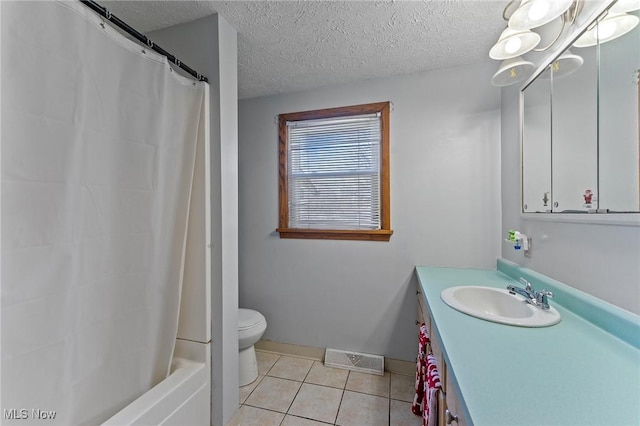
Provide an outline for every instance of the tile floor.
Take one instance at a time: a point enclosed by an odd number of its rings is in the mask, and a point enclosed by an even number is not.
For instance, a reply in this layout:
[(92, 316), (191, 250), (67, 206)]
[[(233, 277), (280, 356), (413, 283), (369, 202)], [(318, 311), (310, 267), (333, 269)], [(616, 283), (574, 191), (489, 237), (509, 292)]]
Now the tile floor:
[(411, 404), (414, 392), (414, 377), (385, 372), (385, 376), (380, 376), (326, 367), (320, 362), (309, 359), (287, 356), (268, 352), (256, 351), (259, 371), (258, 379), (251, 384), (240, 388), (240, 409), (227, 426), (257, 425), (262, 426), (312, 426), (316, 425), (369, 426), (385, 425), (394, 426), (419, 426), (422, 420), (411, 412)]

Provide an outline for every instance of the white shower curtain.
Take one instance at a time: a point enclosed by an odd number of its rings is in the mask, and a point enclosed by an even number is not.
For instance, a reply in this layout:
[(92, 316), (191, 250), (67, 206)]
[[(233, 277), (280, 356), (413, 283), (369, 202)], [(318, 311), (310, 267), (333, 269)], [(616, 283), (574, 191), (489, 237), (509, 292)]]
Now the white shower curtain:
[[(166, 59), (126, 39), (78, 2), (0, 2), (2, 22), (1, 187), (1, 394), (2, 424), (45, 424), (34, 417), (39, 410), (55, 412), (55, 418), (46, 424), (99, 424), (167, 376), (176, 336), (189, 201), (198, 128), (203, 125), (204, 83), (196, 83), (171, 71)], [(7, 417), (24, 417), (25, 409), (28, 420), (10, 421)]]

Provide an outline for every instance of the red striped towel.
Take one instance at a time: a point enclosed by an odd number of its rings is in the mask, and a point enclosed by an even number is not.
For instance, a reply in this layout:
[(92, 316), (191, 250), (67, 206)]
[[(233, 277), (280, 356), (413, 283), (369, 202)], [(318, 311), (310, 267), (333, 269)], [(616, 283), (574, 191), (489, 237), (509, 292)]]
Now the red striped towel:
[(425, 397), (424, 399), (427, 374), (427, 356), (428, 344), (430, 341), (426, 325), (422, 323), (419, 330), (418, 351), (416, 371), (415, 394), (412, 406), (412, 411), (415, 415), (419, 416), (423, 415), (423, 406), (425, 401)]
[(425, 388), (424, 392), (426, 396), (424, 400), (423, 415), (423, 426), (435, 426), (437, 423), (438, 411), (437, 413), (438, 403), (438, 393), (441, 389), (441, 383), (435, 357), (431, 352), (427, 357), (427, 367), (426, 380), (424, 386)]

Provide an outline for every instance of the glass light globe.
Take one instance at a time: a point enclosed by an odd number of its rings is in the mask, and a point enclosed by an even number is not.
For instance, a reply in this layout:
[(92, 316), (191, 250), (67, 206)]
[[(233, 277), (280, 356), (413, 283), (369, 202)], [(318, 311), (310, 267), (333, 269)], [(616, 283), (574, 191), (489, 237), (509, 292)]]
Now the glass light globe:
[(614, 34), (617, 28), (617, 23), (614, 21), (607, 21), (605, 20), (598, 25), (597, 29), (597, 33), (598, 39), (602, 40), (606, 40)]
[(539, 0), (533, 3), (528, 13), (529, 20), (535, 21), (539, 20), (545, 16), (549, 10), (549, 5), (548, 1)]
[(518, 51), (522, 45), (522, 42), (520, 38), (516, 37), (508, 40), (505, 45), (505, 51), (510, 54), (514, 53)]

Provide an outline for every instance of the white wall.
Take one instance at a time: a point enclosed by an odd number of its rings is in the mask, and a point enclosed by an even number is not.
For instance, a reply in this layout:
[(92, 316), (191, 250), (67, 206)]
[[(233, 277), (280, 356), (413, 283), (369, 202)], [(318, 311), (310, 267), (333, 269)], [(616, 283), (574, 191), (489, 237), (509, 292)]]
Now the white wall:
[(501, 150), (502, 170), (502, 235), (506, 236), (509, 229), (519, 230), (534, 239), (530, 258), (524, 258), (521, 252), (516, 252), (510, 244), (503, 242), (502, 257), (511, 260), (632, 312), (640, 315), (640, 227), (596, 224), (553, 222), (522, 218), (520, 211), (519, 160), (519, 115), (518, 110), (519, 88), (513, 86), (502, 90), (502, 146)]
[(194, 69), (208, 77), (210, 85), (211, 149), (210, 155), (211, 173), (211, 234), (208, 239), (212, 242), (211, 254), (212, 362), (212, 425), (224, 425), (229, 421), (238, 408), (238, 336), (237, 332), (238, 286), (238, 213), (237, 72), (237, 33), (219, 14), (194, 21), (154, 32), (148, 35), (153, 40)]
[[(397, 359), (415, 360), (416, 304), (414, 266), (419, 265), (494, 268), (500, 249), (500, 157), (499, 90), (489, 84), (495, 67), (491, 63), (382, 79), (378, 79), (310, 91), (241, 101), (239, 110), (240, 244), (240, 306), (261, 310), (268, 323), (264, 339), (323, 348), (328, 347), (378, 354)], [(278, 224), (278, 151), (276, 115), (284, 113), (381, 101), (393, 101), (391, 118), (391, 220), (394, 233), (390, 242), (334, 241), (280, 239), (275, 231)]]

